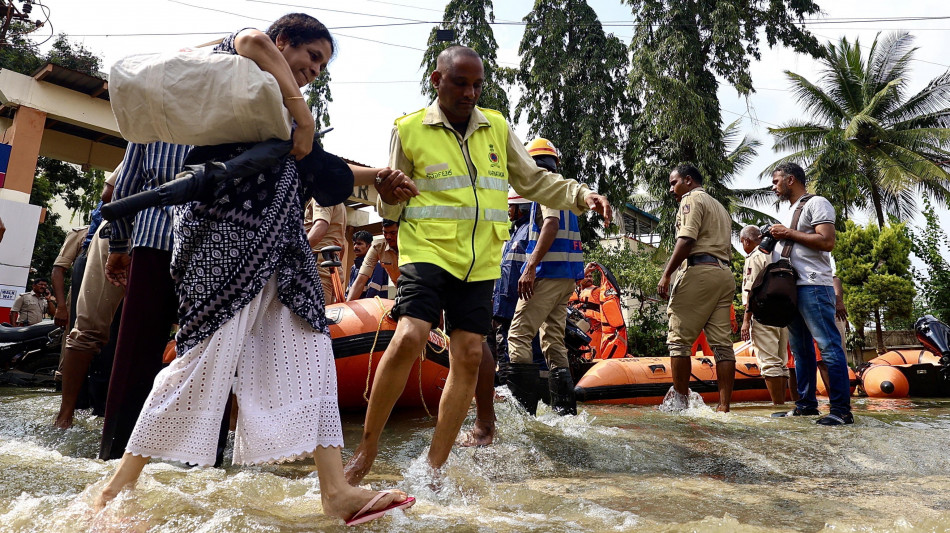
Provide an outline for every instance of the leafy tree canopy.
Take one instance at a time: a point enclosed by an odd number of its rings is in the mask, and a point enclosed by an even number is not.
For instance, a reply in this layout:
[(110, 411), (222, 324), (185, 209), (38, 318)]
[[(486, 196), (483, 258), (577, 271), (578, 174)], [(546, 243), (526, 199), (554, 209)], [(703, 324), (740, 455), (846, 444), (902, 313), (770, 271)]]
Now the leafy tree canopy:
[(656, 249), (649, 247), (644, 247), (634, 250), (625, 245), (616, 247), (605, 247), (598, 243), (589, 247), (585, 247), (585, 258), (589, 261), (595, 261), (607, 267), (615, 276), (627, 303), (635, 301), (635, 305), (626, 316), (627, 326), (628, 353), (635, 356), (652, 356), (656, 357), (668, 355), (666, 343), (667, 321), (665, 315), (660, 311), (658, 302), (655, 298), (656, 288), (662, 272), (662, 259)]
[(102, 67), (101, 59), (81, 44), (70, 42), (65, 34), (58, 35), (47, 55), (41, 54), (38, 46), (28, 36), (29, 27), (19, 23), (12, 24), (7, 36), (8, 44), (0, 49), (0, 68), (8, 69), (26, 75), (30, 75), (38, 69), (50, 63), (98, 77), (105, 77), (100, 71)]
[(851, 321), (861, 328), (866, 324), (873, 321), (876, 329), (878, 351), (883, 352), (884, 348), (882, 331), (884, 322), (906, 321), (913, 312), (913, 301), (916, 293), (910, 274), (910, 255), (912, 243), (904, 224), (894, 224), (881, 228), (873, 224), (863, 227), (848, 221), (844, 232), (838, 233), (833, 253), (837, 268), (837, 274), (844, 286), (844, 301)]
[(630, 6), (637, 24), (631, 44), (630, 90), (641, 105), (630, 134), (630, 143), (625, 155), (627, 166), (642, 180), (648, 192), (666, 204), (658, 213), (670, 227), (676, 203), (667, 193), (669, 171), (679, 162), (692, 162), (704, 174), (707, 191), (729, 209), (732, 203), (724, 177), (730, 172), (717, 92), (719, 76), (743, 95), (749, 95), (754, 89), (749, 68), (750, 58), (759, 59), (762, 34), (769, 46), (781, 44), (803, 53), (819, 56), (824, 52), (816, 39), (796, 23), (820, 10), (813, 0), (707, 0), (700, 2), (686, 2), (679, 0), (624, 0)]
[(923, 261), (927, 268), (926, 274), (922, 272), (916, 272), (916, 278), (925, 303), (924, 312), (933, 314), (937, 318), (946, 323), (950, 323), (950, 264), (946, 259), (950, 245), (950, 239), (941, 227), (935, 209), (925, 197), (923, 215), (926, 223), (920, 228), (913, 232), (913, 253)]
[(633, 108), (626, 89), (628, 58), (625, 45), (613, 34), (606, 34), (594, 10), (583, 0), (536, 0), (533, 9), (524, 19), (526, 29), (519, 48), (521, 63), (516, 78), (523, 91), (515, 111), (517, 117), (526, 116), (531, 135), (545, 138), (553, 142), (560, 152), (560, 170), (563, 175), (588, 184), (607, 196), (616, 205), (623, 205), (631, 191), (631, 180), (620, 156), (633, 118)]
[(420, 87), (422, 93), (434, 101), (437, 95), (429, 80), (430, 73), (435, 70), (437, 57), (444, 50), (453, 44), (458, 44), (472, 48), (480, 55), (483, 61), (485, 72), (483, 91), (478, 102), (479, 106), (497, 110), (503, 114), (506, 118), (510, 118), (510, 103), (504, 87), (513, 80), (513, 69), (498, 66), (497, 58), (497, 44), (490, 24), (495, 21), (492, 0), (450, 0), (446, 6), (443, 17), (443, 29), (455, 30), (456, 38), (454, 43), (437, 41), (437, 28), (432, 28), (421, 64), (423, 72)]
[[(950, 193), (950, 70), (933, 79), (918, 93), (908, 96), (907, 87), (915, 49), (911, 34), (902, 32), (876, 37), (866, 54), (858, 39), (852, 44), (846, 37), (825, 47), (823, 73), (817, 83), (792, 72), (785, 71), (800, 102), (810, 119), (788, 121), (782, 128), (769, 129), (775, 139), (775, 151), (792, 150), (792, 154), (778, 161), (794, 161), (807, 167), (811, 189), (829, 199), (846, 220), (854, 210), (867, 210), (874, 215), (879, 226), (883, 227), (890, 216), (904, 221), (916, 215), (918, 197), (929, 196), (941, 205), (947, 205)], [(774, 163), (762, 173), (771, 173)]]
[(325, 70), (315, 79), (309, 84), (306, 90), (306, 94), (307, 102), (315, 119), (318, 132), (321, 124), (326, 127), (330, 126), (331, 122), (328, 108), (330, 103), (333, 101), (330, 86), (331, 76), (329, 70)]

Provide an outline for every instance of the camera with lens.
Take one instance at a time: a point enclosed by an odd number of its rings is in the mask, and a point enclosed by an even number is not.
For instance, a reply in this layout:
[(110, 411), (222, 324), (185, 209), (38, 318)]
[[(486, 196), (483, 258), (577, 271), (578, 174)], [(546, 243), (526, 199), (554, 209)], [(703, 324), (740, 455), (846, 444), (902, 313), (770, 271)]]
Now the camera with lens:
[(770, 231), (772, 226), (771, 224), (765, 224), (759, 227), (762, 239), (758, 247), (761, 250), (765, 253), (770, 254), (774, 251), (777, 241)]

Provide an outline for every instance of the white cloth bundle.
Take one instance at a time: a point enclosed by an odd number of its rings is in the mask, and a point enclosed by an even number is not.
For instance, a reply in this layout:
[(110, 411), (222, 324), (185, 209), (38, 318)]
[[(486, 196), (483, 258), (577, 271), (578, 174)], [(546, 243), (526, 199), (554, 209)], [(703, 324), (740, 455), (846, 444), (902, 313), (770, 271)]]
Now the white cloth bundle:
[(189, 145), (213, 145), (235, 142), (257, 142), (275, 138), (286, 140), (291, 137), (291, 116), (284, 106), (278, 83), (272, 75), (261, 70), (254, 61), (239, 55), (186, 51), (172, 53), (142, 54), (129, 56), (116, 62), (110, 71), (109, 88), (111, 103), (122, 137), (132, 142), (147, 143), (158, 141)]

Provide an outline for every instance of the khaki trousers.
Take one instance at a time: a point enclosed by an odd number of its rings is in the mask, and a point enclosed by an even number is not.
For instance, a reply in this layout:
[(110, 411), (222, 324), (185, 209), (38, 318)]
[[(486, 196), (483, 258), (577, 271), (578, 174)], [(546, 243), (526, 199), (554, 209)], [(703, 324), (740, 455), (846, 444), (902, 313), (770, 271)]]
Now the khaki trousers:
[(750, 334), (762, 377), (788, 377), (787, 361), (788, 337), (788, 329), (784, 328), (765, 325), (757, 322), (753, 319), (750, 330)]
[(100, 233), (107, 224), (102, 224), (89, 245), (82, 284), (76, 307), (76, 321), (66, 340), (65, 345), (67, 349), (96, 353), (109, 341), (111, 325), (116, 311), (125, 294), (125, 288), (121, 286), (114, 286), (105, 277), (105, 265), (109, 252), (109, 239), (101, 237)]
[(564, 342), (567, 314), (567, 302), (575, 287), (575, 280), (563, 278), (544, 278), (535, 280), (534, 295), (528, 300), (518, 300), (509, 331), (508, 343), (510, 362), (518, 364), (530, 364), (534, 361), (531, 344), (534, 337), (540, 332), (541, 348), (550, 370), (569, 367), (566, 347)]
[(669, 331), (667, 341), (671, 357), (683, 356), (687, 357), (691, 356), (692, 348), (701, 331), (705, 331), (707, 340), (715, 352), (715, 361), (727, 361), (736, 359), (730, 336), (730, 309), (736, 288), (735, 280), (729, 268), (716, 264), (699, 264), (679, 271), (679, 276), (673, 284), (667, 311), (669, 318)]

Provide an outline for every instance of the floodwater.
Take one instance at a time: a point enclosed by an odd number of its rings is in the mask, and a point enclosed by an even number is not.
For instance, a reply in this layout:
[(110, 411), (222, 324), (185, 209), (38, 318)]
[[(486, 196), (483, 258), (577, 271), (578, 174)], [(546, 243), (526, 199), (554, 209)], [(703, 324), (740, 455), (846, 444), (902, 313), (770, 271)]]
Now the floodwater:
[[(774, 419), (767, 416), (776, 409), (763, 403), (738, 404), (732, 414), (717, 414), (702, 406), (671, 415), (650, 407), (583, 406), (578, 417), (558, 418), (542, 406), (538, 420), (526, 417), (506, 402), (496, 403), (500, 431), (494, 446), (455, 450), (442, 477), (435, 481), (423, 462), (434, 422), (422, 413), (396, 413), (382, 441), (382, 454), (365, 482), (374, 488), (399, 487), (419, 498), (414, 508), (365, 525), (367, 531), (549, 532), (607, 531), (678, 532), (705, 531), (740, 532), (804, 531), (865, 532), (950, 531), (950, 400), (855, 400), (856, 424), (848, 427), (818, 427), (812, 419)], [(165, 463), (150, 463), (134, 492), (126, 492), (96, 517), (89, 508), (93, 493), (116, 466), (96, 459), (101, 420), (80, 413), (75, 427), (63, 433), (50, 427), (58, 406), (58, 395), (43, 391), (0, 388), (0, 532), (148, 531), (153, 532), (299, 532), (344, 530), (342, 522), (322, 516), (317, 478), (311, 461), (264, 467), (191, 468)], [(359, 439), (361, 415), (344, 415), (345, 458)]]

